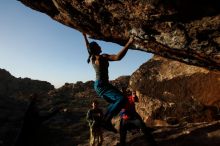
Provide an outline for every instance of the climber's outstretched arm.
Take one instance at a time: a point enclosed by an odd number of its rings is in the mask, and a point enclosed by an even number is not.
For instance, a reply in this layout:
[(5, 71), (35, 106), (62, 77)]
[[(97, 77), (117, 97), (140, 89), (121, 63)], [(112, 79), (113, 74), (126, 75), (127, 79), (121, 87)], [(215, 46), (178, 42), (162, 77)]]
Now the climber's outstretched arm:
[(121, 50), (121, 51), (116, 54), (110, 55), (106, 55), (107, 59), (110, 61), (118, 61), (122, 59), (126, 54), (130, 45), (133, 43), (134, 39), (131, 37), (126, 44)]
[(82, 33), (86, 43), (86, 47), (89, 48), (89, 42), (85, 33)]

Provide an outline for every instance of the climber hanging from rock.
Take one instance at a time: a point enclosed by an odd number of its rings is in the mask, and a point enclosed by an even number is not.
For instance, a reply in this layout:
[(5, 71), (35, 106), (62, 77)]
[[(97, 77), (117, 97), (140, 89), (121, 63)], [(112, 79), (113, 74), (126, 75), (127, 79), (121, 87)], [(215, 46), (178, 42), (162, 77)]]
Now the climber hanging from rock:
[(100, 46), (95, 42), (94, 41), (89, 43), (89, 42), (85, 33), (83, 33), (84, 38), (85, 40), (89, 55), (87, 62), (90, 63), (91, 60), (93, 66), (96, 73), (96, 80), (94, 84), (95, 91), (96, 91), (98, 95), (110, 103), (104, 116), (103, 122), (102, 122), (105, 129), (116, 133), (117, 131), (112, 124), (111, 119), (119, 113), (121, 109), (125, 104), (127, 99), (124, 97), (122, 92), (109, 83), (108, 70), (109, 65), (109, 61), (118, 61), (122, 59), (124, 57), (128, 50), (129, 46), (133, 43), (134, 39), (130, 38), (126, 44), (121, 50), (119, 53), (111, 55), (107, 54), (101, 54), (102, 51)]

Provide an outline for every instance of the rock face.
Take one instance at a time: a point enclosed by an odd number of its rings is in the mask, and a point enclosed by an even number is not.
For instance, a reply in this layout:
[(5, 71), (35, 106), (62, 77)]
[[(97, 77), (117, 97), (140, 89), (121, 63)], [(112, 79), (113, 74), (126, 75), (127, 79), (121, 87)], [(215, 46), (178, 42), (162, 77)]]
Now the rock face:
[(129, 37), (134, 36), (136, 40), (131, 48), (134, 49), (150, 52), (167, 58), (171, 58), (186, 63), (205, 67), (211, 69), (215, 69), (220, 70), (220, 1), (216, 0), (171, 0), (173, 1), (165, 0), (125, 0), (56, 0), (18, 0), (26, 5), (38, 11), (45, 13), (55, 20), (63, 24), (78, 30), (82, 32), (86, 32), (92, 38), (116, 43), (121, 45), (125, 44)]
[(187, 65), (186, 64), (156, 56), (146, 63), (141, 66), (138, 70), (133, 73), (130, 79), (130, 85), (132, 89), (136, 90), (140, 98), (140, 102), (137, 107), (139, 112), (143, 116), (146, 121), (150, 119), (158, 119), (163, 120), (167, 122), (179, 122), (183, 121), (192, 122), (211, 121), (218, 118), (220, 103), (220, 73), (208, 70), (203, 68)]

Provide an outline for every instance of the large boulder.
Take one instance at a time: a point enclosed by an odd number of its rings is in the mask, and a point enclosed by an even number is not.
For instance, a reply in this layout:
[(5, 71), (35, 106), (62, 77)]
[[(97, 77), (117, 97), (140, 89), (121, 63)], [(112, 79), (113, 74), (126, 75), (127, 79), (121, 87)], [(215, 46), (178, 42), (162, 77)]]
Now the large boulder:
[(162, 120), (173, 123), (184, 121), (189, 122), (210, 121), (215, 120), (218, 116), (218, 110), (220, 107), (220, 73), (218, 72), (210, 71), (206, 69), (194, 66), (187, 65), (182, 63), (161, 57), (155, 56), (151, 60), (144, 64), (137, 70), (133, 73), (130, 79), (130, 87), (134, 90), (136, 90), (138, 95), (140, 99), (139, 103), (137, 107), (138, 111), (146, 121), (157, 120)]
[(89, 34), (91, 38), (112, 42), (122, 45), (124, 45), (131, 35), (135, 36), (136, 40), (131, 48), (134, 49), (150, 52), (155, 54), (190, 64), (201, 66), (211, 69), (215, 69), (220, 70), (220, 55), (219, 51), (220, 41), (220, 1), (216, 0), (144, 0), (95, 0), (19, 0), (24, 4), (31, 8), (49, 15), (53, 19), (63, 24), (83, 32)]

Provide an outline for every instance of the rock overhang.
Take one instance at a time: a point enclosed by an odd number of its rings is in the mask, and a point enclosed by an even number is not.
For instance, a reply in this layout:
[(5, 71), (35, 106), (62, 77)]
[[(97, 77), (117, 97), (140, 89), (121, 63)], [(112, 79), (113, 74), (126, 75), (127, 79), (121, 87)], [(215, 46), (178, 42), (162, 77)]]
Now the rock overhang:
[(31, 8), (46, 14), (48, 15), (53, 19), (67, 26), (88, 34), (91, 38), (116, 43), (121, 45), (125, 44), (129, 37), (135, 37), (135, 41), (131, 48), (156, 54), (164, 57), (169, 58), (190, 64), (220, 71), (220, 1), (214, 0), (178, 0), (174, 1), (154, 0), (135, 0), (115, 0), (111, 1), (103, 0), (19, 0), (24, 4)]

